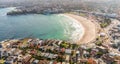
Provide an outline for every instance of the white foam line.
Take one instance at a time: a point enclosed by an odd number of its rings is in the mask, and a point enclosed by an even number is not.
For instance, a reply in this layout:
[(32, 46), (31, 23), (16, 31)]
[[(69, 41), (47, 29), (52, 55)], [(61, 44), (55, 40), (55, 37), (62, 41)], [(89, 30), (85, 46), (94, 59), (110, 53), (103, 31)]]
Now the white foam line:
[(77, 20), (71, 17), (64, 14), (59, 14), (66, 17), (73, 21), (72, 24), (73, 28), (74, 26), (76, 30), (75, 30), (71, 36), (71, 37), (75, 42), (79, 40), (81, 40), (84, 35), (85, 30), (82, 24)]

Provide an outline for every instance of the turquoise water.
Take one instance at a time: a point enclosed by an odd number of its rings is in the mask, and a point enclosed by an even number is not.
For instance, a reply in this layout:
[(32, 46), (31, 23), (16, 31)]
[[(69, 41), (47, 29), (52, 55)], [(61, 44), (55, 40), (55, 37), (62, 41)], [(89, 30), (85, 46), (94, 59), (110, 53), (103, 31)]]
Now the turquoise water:
[(28, 37), (32, 37), (46, 39), (57, 39), (68, 40), (70, 36), (71, 33), (73, 32), (70, 30), (74, 28), (70, 27), (69, 28), (69, 23), (67, 23), (71, 20), (65, 18), (64, 16), (56, 15), (49, 15), (33, 14), (25, 15), (11, 16), (7, 16), (6, 13), (14, 9), (12, 8), (1, 8), (0, 11), (0, 40), (20, 38)]

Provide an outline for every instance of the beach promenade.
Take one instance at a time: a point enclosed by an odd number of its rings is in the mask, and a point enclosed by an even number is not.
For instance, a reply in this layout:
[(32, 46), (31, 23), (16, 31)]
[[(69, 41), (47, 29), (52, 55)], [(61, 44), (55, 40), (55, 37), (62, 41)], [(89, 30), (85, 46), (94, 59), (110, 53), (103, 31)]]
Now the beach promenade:
[(96, 34), (97, 30), (96, 32), (96, 26), (91, 20), (87, 20), (89, 19), (76, 15), (72, 14), (64, 14), (78, 21), (79, 22), (80, 22), (84, 29), (84, 33), (81, 39), (80, 37), (80, 40), (78, 40), (77, 44), (83, 44), (88, 43), (92, 41), (96, 38), (97, 32)]

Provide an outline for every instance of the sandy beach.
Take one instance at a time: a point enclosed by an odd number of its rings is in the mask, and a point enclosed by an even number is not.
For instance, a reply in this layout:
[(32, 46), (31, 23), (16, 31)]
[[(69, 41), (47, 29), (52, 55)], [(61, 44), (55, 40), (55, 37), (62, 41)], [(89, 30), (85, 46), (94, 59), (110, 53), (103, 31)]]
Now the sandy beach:
[(80, 22), (84, 29), (84, 33), (82, 37), (82, 38), (79, 39), (77, 43), (78, 44), (83, 44), (88, 43), (92, 41), (96, 38), (96, 31), (97, 33), (96, 29), (96, 25), (91, 21), (86, 18), (72, 14), (64, 14), (78, 21), (79, 22)]

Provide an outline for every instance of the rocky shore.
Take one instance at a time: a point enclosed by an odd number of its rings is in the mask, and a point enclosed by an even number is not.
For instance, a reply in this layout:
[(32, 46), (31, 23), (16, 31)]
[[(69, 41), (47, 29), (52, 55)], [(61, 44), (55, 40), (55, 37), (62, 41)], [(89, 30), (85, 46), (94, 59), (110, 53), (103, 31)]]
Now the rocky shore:
[(67, 12), (68, 11), (61, 8), (60, 9), (58, 8), (40, 8), (32, 7), (28, 8), (24, 7), (26, 8), (22, 7), (21, 8), (17, 8), (14, 10), (7, 13), (7, 15), (17, 15), (30, 14), (55, 14)]

